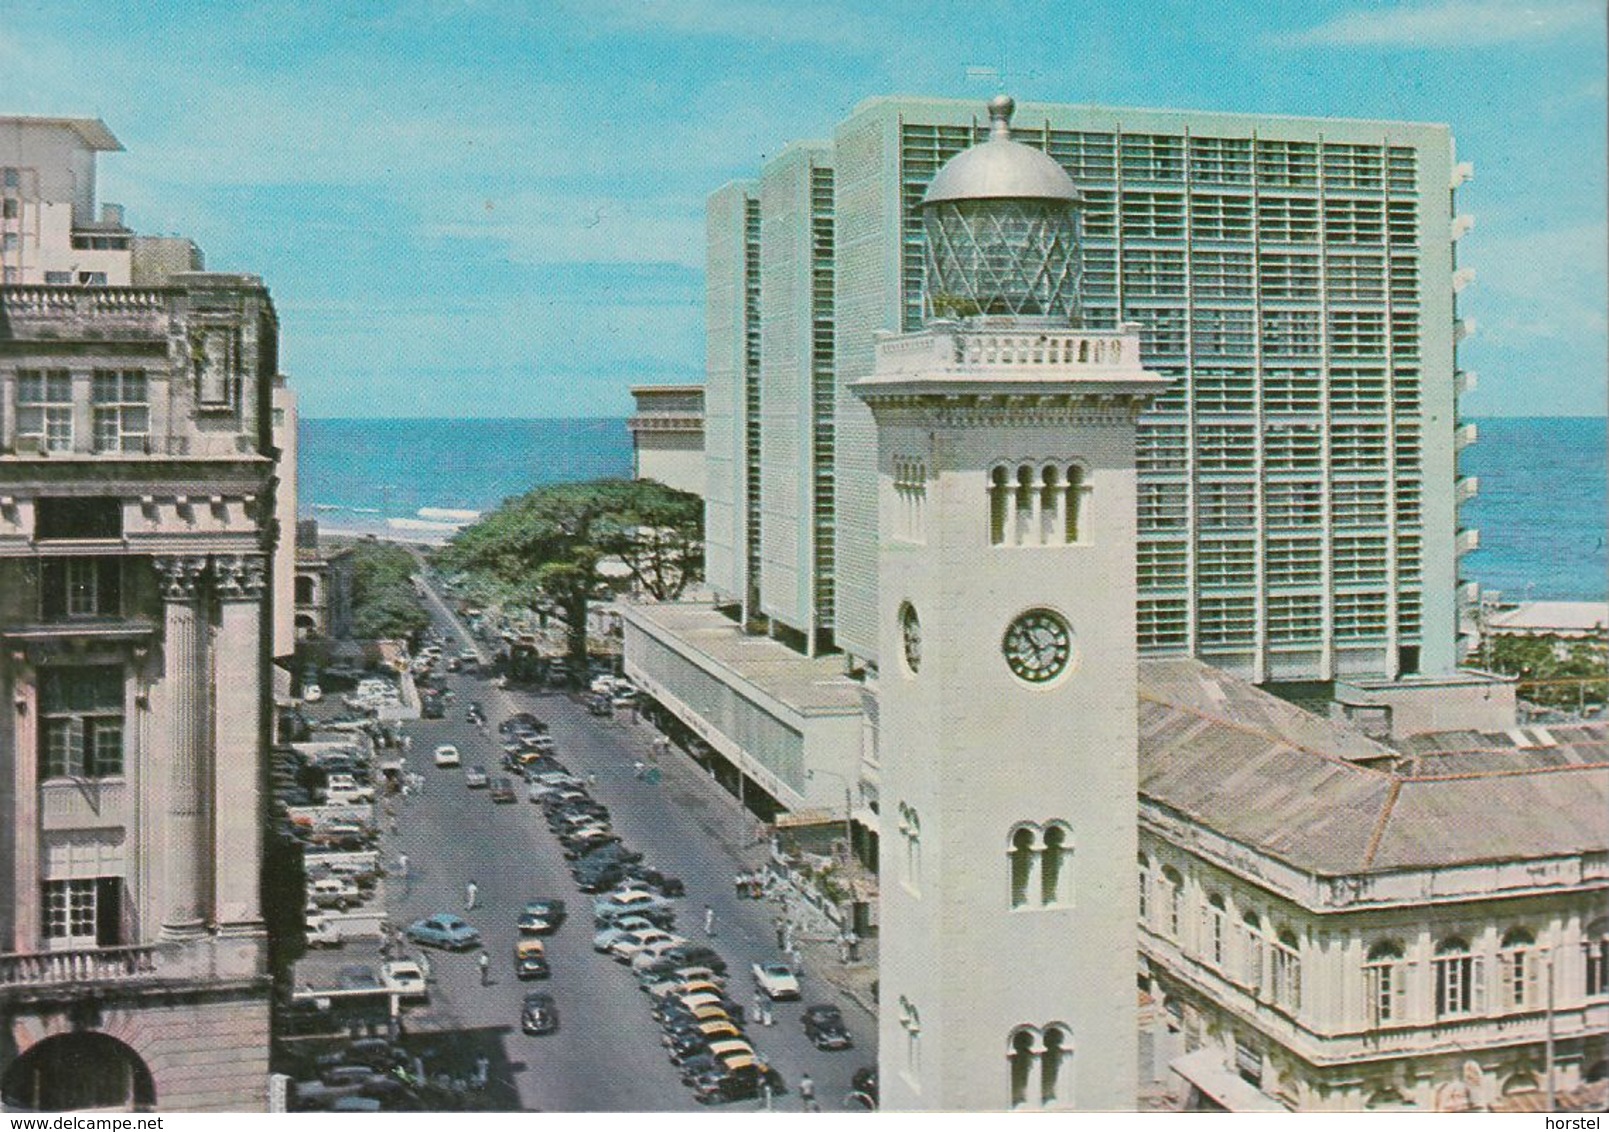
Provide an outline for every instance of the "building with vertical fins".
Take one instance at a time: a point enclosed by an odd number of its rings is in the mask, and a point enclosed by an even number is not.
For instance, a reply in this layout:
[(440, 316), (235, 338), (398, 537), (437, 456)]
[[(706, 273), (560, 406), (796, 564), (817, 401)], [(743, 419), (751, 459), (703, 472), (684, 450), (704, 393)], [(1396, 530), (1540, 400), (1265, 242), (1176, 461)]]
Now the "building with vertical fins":
[(276, 552), (276, 512), (286, 471), (276, 439), (294, 426), (294, 404), (277, 371), (278, 317), (260, 277), (202, 272), (194, 244), (170, 240), (141, 243), (112, 207), (94, 217), (95, 154), (121, 148), (98, 120), (0, 118), (0, 434), (0, 799), (7, 815), (0, 841), (0, 994), (5, 1026), (0, 1052), (0, 1093), (7, 1109), (251, 1110), (266, 1107), (269, 1025), (267, 942), (260, 900), (272, 656), (291, 645), (288, 616), (276, 647), (275, 588), (289, 588), (288, 554)]
[[(1082, 321), (1092, 329), (1139, 323), (1146, 365), (1175, 380), (1141, 423), (1137, 629), (1143, 656), (1193, 655), (1262, 684), (1318, 684), (1434, 679), (1455, 673), (1462, 659), (1460, 556), (1478, 544), (1458, 513), (1478, 485), (1458, 472), (1458, 452), (1476, 437), (1457, 409), (1474, 378), (1457, 366), (1457, 343), (1473, 326), (1457, 312), (1457, 293), (1472, 276), (1457, 266), (1457, 240), (1472, 226), (1452, 202), (1471, 168), (1456, 161), (1450, 131), (1439, 125), (1030, 104), (1015, 115), (1013, 137), (1052, 156), (1083, 191)], [(779, 636), (876, 664), (875, 507), (870, 483), (871, 417), (848, 386), (870, 372), (874, 332), (917, 328), (928, 296), (919, 203), (938, 168), (986, 133), (973, 104), (942, 100), (879, 97), (862, 104), (826, 142), (795, 145), (766, 165), (758, 185), (732, 186), (710, 198), (710, 421), (746, 443), (726, 444), (712, 426), (707, 484), (711, 530), (741, 535), (760, 553), (716, 558), (709, 580)], [(791, 411), (807, 368), (834, 375), (836, 403), (802, 416)], [(809, 420), (812, 491), (804, 490), (791, 457)], [(801, 331), (817, 323), (834, 329), (805, 351)], [(762, 390), (723, 375), (757, 370)], [(807, 258), (817, 287), (800, 285)]]
[[(872, 412), (876, 440), (880, 656), (876, 686), (881, 754), (880, 1087), (885, 1103), (896, 1109), (1132, 1109), (1136, 1097), (1134, 955), (1137, 741), (1134, 571), (1135, 421), (1168, 380), (1142, 368), (1137, 326), (1087, 331), (1072, 324), (1078, 296), (1078, 189), (1044, 153), (1010, 140), (1011, 98), (992, 101), (990, 140), (961, 152), (940, 169), (921, 201), (929, 289), (923, 326), (877, 338), (873, 371), (851, 387)], [(998, 971), (1004, 955), (1026, 978), (966, 977), (964, 972)]]

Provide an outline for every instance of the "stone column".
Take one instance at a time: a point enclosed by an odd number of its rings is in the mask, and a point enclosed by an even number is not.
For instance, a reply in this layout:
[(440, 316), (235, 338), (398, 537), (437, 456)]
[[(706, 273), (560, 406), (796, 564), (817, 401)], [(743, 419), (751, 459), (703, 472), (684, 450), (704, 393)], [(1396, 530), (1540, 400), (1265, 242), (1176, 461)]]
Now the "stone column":
[(162, 825), (163, 876), (162, 933), (165, 938), (193, 938), (204, 931), (202, 891), (203, 863), (207, 848), (204, 806), (204, 762), (207, 733), (207, 693), (210, 676), (207, 655), (207, 629), (201, 598), (207, 559), (199, 556), (170, 556), (153, 559), (160, 578), (165, 607), (164, 676), (165, 718), (157, 720), (158, 741), (152, 759), (163, 806), (156, 818)]
[(263, 930), (259, 894), (262, 847), (263, 715), (262, 674), (265, 562), (257, 555), (218, 555), (213, 562), (215, 586), (220, 603), (220, 627), (216, 642), (216, 706), (213, 737), (216, 755), (213, 783), (214, 844), (216, 848), (215, 902), (221, 934), (257, 933)]

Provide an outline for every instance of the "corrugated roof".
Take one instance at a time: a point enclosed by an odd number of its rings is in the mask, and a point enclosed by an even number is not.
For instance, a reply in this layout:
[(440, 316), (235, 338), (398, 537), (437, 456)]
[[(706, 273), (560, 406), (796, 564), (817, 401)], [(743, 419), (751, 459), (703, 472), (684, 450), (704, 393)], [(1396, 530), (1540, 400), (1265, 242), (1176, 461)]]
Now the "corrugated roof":
[[(1577, 854), (1609, 849), (1609, 726), (1549, 727), (1546, 737), (1522, 731), (1537, 747), (1520, 749), (1512, 737), (1467, 731), (1415, 738), (1406, 758), (1338, 722), (1312, 715), (1245, 682), (1190, 658), (1140, 663), (1140, 795), (1249, 847), (1265, 852), (1307, 872), (1336, 875)], [(1394, 762), (1413, 771), (1387, 769)]]

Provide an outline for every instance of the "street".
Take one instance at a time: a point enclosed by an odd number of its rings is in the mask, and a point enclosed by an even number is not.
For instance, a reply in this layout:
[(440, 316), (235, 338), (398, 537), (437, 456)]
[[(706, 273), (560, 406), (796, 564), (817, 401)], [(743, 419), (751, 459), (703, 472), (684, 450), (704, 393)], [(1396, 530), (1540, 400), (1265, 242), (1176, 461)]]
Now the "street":
[[(457, 745), (465, 768), (482, 764), (494, 778), (503, 773), (496, 725), (517, 711), (529, 711), (550, 725), (556, 756), (578, 776), (596, 775), (592, 795), (610, 808), (613, 829), (651, 865), (686, 882), (687, 895), (678, 900), (676, 933), (714, 945), (730, 965), (728, 993), (751, 1014), (754, 998), (750, 964), (776, 958), (773, 903), (734, 897), (732, 876), (748, 866), (705, 829), (715, 815), (733, 829), (749, 828), (734, 814), (711, 815), (710, 808), (736, 805), (693, 766), (670, 767), (662, 785), (634, 778), (633, 763), (644, 758), (655, 731), (630, 715), (597, 719), (563, 693), (502, 691), (484, 676), (453, 673), (446, 678), (453, 697), (445, 719), (410, 722), (408, 768), (426, 778), (422, 794), (397, 802), (397, 833), (381, 842), (388, 871), (387, 914), (398, 928), (435, 912), (457, 912), (479, 929), (490, 958), (490, 985), (482, 987), (476, 953), (428, 952), (434, 981), (429, 1008), (413, 1008), (406, 1021), (411, 1034), (440, 1033), (442, 1059), (473, 1049), (491, 1062), (487, 1099), (496, 1107), (565, 1111), (642, 1111), (698, 1108), (660, 1044), (661, 1031), (630, 970), (592, 948), (592, 899), (575, 888), (559, 845), (518, 780), (516, 804), (493, 804), (485, 789), (466, 790), (462, 768), (435, 768), (430, 755), (439, 743)], [(839, 1109), (855, 1069), (875, 1063), (875, 1022), (864, 1010), (806, 971), (801, 1002), (776, 1003), (771, 1029), (750, 1017), (744, 1027), (755, 1048), (784, 1076), (789, 1092), (774, 1102), (779, 1110), (799, 1110), (797, 1081), (808, 1070), (824, 1109)], [(517, 914), (526, 901), (546, 897), (566, 900), (570, 918), (546, 941), (552, 977), (522, 984), (512, 973)], [(804, 1006), (819, 1002), (839, 1004), (856, 1044), (850, 1051), (820, 1052), (805, 1038), (799, 1019)], [(518, 1028), (521, 999), (530, 990), (550, 992), (562, 1021), (557, 1034), (527, 1037)], [(429, 592), (428, 606), (454, 649), (473, 645), (439, 599)], [(489, 721), (483, 730), (464, 721), (471, 700), (484, 703)], [(478, 908), (465, 911), (466, 884), (478, 885)], [(715, 939), (704, 934), (705, 905), (714, 911)], [(395, 874), (398, 852), (408, 855), (408, 878)]]

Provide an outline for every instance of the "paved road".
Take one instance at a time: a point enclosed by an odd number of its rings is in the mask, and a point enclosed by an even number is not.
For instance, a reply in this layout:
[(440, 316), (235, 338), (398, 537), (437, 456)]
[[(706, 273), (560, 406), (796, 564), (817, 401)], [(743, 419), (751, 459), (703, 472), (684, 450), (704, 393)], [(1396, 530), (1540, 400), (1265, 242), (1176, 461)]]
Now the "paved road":
[[(627, 969), (591, 949), (590, 898), (574, 887), (558, 843), (520, 785), (518, 803), (494, 805), (485, 791), (464, 788), (462, 771), (431, 766), (431, 753), (440, 742), (459, 746), (465, 766), (481, 764), (498, 775), (497, 723), (517, 710), (529, 710), (550, 724), (557, 756), (577, 774), (598, 776), (593, 795), (610, 807), (615, 829), (652, 864), (685, 880), (677, 932), (703, 942), (703, 907), (716, 911), (716, 945), (731, 967), (730, 994), (748, 1009), (754, 999), (749, 964), (776, 958), (772, 904), (734, 898), (730, 877), (742, 867), (697, 822), (701, 807), (729, 805), (712, 783), (701, 791), (649, 785), (631, 773), (648, 735), (647, 725), (592, 717), (565, 695), (503, 692), (479, 677), (451, 675), (448, 719), (413, 723), (409, 768), (426, 776), (423, 794), (400, 805), (398, 835), (388, 838), (387, 861), (408, 854), (410, 879), (406, 886), (393, 879), (388, 892), (391, 920), (401, 925), (436, 911), (462, 912), (481, 931), (492, 960), (492, 985), (482, 988), (474, 956), (432, 952), (434, 984), (432, 1006), (409, 1019), (411, 1031), (440, 1030), (442, 1058), (471, 1048), (492, 1058), (492, 1098), (512, 1109), (646, 1111), (697, 1108), (663, 1050), (646, 998)], [(796, 1082), (808, 1070), (826, 1109), (833, 1109), (848, 1091), (852, 1071), (875, 1061), (875, 1025), (865, 1012), (806, 974), (804, 1003), (839, 1002), (857, 1047), (843, 1052), (819, 1052), (803, 1037), (800, 1002), (776, 1004), (774, 1027), (746, 1026), (754, 1045), (781, 1071), (791, 1091), (776, 1107), (798, 1109)], [(548, 981), (517, 982), (511, 964), (519, 906), (539, 896), (566, 899), (571, 919), (547, 944), (553, 975)], [(517, 1028), (520, 999), (528, 989), (548, 990), (557, 999), (562, 1025), (554, 1035), (526, 1036)], [(486, 733), (463, 722), (471, 699), (482, 700), (491, 719)], [(479, 885), (479, 909), (464, 913), (466, 881)], [(439, 602), (434, 602), (439, 623), (463, 640)]]

